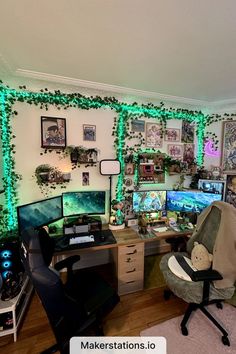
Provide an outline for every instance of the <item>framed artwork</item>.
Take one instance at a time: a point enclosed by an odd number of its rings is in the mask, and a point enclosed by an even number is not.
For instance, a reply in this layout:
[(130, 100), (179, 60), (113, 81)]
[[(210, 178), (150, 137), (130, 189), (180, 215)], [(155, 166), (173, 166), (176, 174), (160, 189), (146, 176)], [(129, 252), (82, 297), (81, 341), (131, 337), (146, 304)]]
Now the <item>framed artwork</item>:
[(162, 147), (163, 139), (161, 126), (159, 124), (153, 123), (146, 123), (146, 145), (147, 147), (158, 148)]
[(134, 173), (134, 164), (132, 163), (126, 163), (125, 166), (125, 175), (133, 175)]
[(144, 132), (145, 130), (145, 122), (146, 121), (142, 120), (134, 119), (136, 120), (132, 120), (131, 123), (131, 130), (134, 132)]
[(165, 141), (172, 142), (179, 142), (180, 140), (180, 129), (171, 128), (167, 128), (165, 132)]
[(41, 116), (41, 147), (44, 148), (65, 148), (66, 146), (66, 119), (64, 118), (49, 117)]
[(83, 127), (83, 140), (86, 141), (96, 141), (96, 126), (94, 125), (90, 125), (84, 124)]
[(90, 183), (89, 176), (89, 172), (82, 172), (82, 185), (84, 186), (88, 186)]
[(194, 160), (194, 144), (184, 144), (183, 161), (189, 164), (192, 164)]
[(182, 159), (183, 157), (183, 145), (175, 144), (168, 144), (167, 147), (168, 151), (168, 155), (174, 158), (175, 159)]
[(193, 143), (194, 141), (194, 123), (191, 123), (187, 121), (183, 120), (182, 123), (182, 129), (181, 142), (186, 143)]
[(226, 185), (225, 200), (227, 202), (231, 204), (235, 207), (236, 207), (236, 175), (227, 175)]
[(222, 150), (222, 168), (223, 172), (227, 174), (234, 173), (236, 174), (236, 121), (231, 121), (227, 122), (223, 122), (223, 129)]

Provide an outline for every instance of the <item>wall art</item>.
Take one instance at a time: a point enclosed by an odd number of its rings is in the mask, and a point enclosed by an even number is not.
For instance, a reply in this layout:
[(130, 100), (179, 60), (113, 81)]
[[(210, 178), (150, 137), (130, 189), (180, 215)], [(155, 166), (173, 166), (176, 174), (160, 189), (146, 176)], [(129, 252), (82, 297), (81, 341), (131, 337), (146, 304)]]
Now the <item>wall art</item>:
[(49, 117), (41, 116), (41, 147), (44, 148), (62, 148), (66, 147), (66, 119), (64, 118)]

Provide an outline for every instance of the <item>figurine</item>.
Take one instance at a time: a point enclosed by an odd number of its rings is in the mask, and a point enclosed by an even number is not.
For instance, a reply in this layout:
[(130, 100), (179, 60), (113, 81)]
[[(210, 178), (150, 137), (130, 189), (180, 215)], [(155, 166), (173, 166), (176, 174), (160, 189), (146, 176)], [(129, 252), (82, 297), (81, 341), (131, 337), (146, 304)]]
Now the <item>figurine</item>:
[(138, 219), (138, 225), (139, 233), (144, 235), (147, 234), (147, 222), (145, 218), (145, 215), (141, 214)]
[(124, 208), (124, 203), (121, 201), (119, 201), (115, 199), (111, 202), (112, 209), (115, 210), (115, 219), (113, 223), (113, 224), (118, 225), (122, 225), (124, 222), (124, 213), (122, 212), (123, 206)]

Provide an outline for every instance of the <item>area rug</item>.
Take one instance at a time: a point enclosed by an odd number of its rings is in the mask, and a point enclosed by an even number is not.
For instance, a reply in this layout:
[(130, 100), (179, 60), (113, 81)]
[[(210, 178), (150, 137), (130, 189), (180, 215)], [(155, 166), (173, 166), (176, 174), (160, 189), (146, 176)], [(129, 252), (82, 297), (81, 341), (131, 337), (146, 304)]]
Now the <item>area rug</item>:
[(166, 285), (165, 281), (159, 266), (160, 261), (163, 256), (164, 255), (149, 255), (151, 256), (146, 256), (144, 259), (144, 288), (147, 289), (162, 287)]
[(223, 345), (221, 338), (222, 336), (220, 331), (198, 310), (191, 316), (187, 326), (189, 332), (189, 336), (183, 336), (180, 329), (180, 324), (183, 316), (180, 316), (146, 329), (140, 333), (140, 336), (162, 336), (166, 338), (167, 342), (167, 354), (236, 354), (236, 308), (228, 304), (224, 304), (223, 310), (217, 309), (215, 305), (208, 306), (209, 311), (228, 332), (231, 347)]

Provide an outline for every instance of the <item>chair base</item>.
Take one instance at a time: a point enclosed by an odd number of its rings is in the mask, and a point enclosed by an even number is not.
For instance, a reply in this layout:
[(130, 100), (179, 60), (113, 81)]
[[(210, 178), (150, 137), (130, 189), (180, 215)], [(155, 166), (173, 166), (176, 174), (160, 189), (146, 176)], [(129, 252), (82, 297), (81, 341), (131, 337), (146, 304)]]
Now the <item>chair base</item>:
[(209, 305), (210, 304), (215, 303), (217, 307), (218, 308), (222, 309), (223, 307), (220, 301), (216, 300), (212, 300), (214, 301), (209, 301), (207, 304), (201, 303), (200, 304), (190, 303), (181, 322), (180, 327), (181, 325), (181, 331), (183, 335), (187, 336), (188, 334), (188, 330), (186, 326), (189, 319), (193, 311), (195, 311), (199, 308), (205, 316), (220, 330), (223, 335), (222, 338), (222, 343), (225, 345), (230, 346), (230, 342), (228, 338), (228, 334), (227, 332), (217, 321), (209, 312), (205, 307), (205, 305)]

